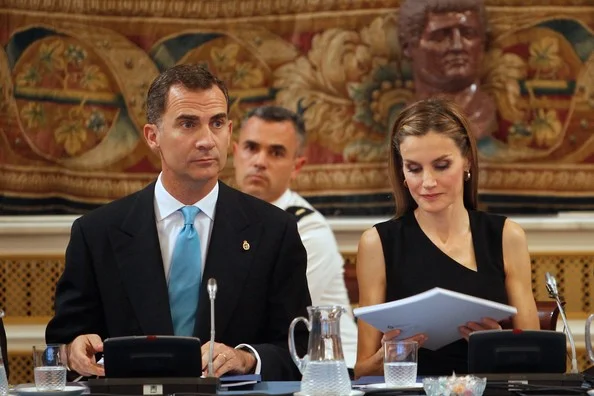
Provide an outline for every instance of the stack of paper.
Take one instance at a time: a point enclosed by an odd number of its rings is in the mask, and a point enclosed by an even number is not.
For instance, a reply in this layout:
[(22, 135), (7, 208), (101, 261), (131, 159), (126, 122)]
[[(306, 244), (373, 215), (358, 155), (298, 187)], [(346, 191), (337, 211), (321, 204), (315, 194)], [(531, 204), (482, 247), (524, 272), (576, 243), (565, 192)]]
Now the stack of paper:
[(244, 375), (224, 375), (220, 377), (221, 387), (226, 388), (243, 386), (255, 384), (261, 382), (261, 375), (257, 374), (248, 374)]
[(517, 313), (517, 309), (511, 306), (440, 288), (434, 288), (425, 292), (406, 298), (381, 304), (354, 309), (354, 315), (383, 332), (399, 328), (401, 332), (397, 339), (404, 339), (419, 333), (425, 333), (429, 338), (422, 346), (433, 351), (461, 338), (458, 327), (472, 321), (479, 322), (483, 318), (488, 317), (498, 321), (509, 317)]

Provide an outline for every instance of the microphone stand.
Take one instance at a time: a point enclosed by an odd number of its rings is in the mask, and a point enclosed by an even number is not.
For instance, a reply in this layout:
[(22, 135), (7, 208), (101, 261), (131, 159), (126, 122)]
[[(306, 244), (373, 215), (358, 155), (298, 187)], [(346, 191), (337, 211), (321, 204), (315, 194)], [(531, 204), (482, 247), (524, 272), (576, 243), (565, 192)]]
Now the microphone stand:
[(213, 377), (215, 376), (213, 365), (213, 360), (215, 336), (215, 300), (217, 289), (217, 284), (215, 278), (210, 278), (208, 281), (207, 288), (209, 296), (210, 302), (210, 318), (211, 326), (209, 350), (208, 365), (208, 376)]
[(578, 373), (577, 358), (576, 349), (574, 339), (566, 317), (557, 286), (556, 278), (547, 271), (545, 275), (546, 283), (546, 287), (550, 298), (553, 298), (556, 302), (565, 328), (565, 332), (568, 338), (571, 350), (572, 355), (571, 364), (571, 373)]
[(213, 363), (213, 353), (215, 334), (215, 328), (214, 305), (217, 288), (216, 280), (212, 278), (208, 280), (207, 287), (210, 301), (211, 311), (211, 335), (208, 362), (208, 375), (205, 377), (196, 376), (188, 377), (170, 377), (158, 378), (154, 377), (146, 378), (111, 378), (107, 377), (99, 378), (89, 378), (88, 383), (91, 394), (138, 395), (163, 395), (186, 394), (216, 395), (220, 389), (220, 379), (214, 376)]

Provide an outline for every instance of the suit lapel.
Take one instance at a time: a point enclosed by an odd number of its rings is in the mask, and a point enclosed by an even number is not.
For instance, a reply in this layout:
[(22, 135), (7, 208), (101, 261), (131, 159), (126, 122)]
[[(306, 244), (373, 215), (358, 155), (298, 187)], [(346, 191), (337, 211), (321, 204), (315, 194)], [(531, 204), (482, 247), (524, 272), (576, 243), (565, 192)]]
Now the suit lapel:
[(216, 298), (216, 312), (215, 319), (216, 331), (218, 335), (224, 334), (229, 322), (232, 317), (239, 298), (242, 294), (241, 289), (249, 272), (261, 232), (261, 222), (251, 222), (244, 211), (246, 207), (238, 201), (239, 193), (219, 181), (220, 190), (216, 206), (215, 218), (208, 250), (205, 269), (203, 275), (198, 314), (195, 333), (205, 342), (209, 340), (210, 316), (210, 303), (206, 286), (209, 278), (215, 278), (218, 286)]
[(122, 223), (121, 227), (112, 229), (110, 236), (116, 260), (119, 267), (123, 284), (142, 330), (145, 335), (162, 335), (173, 334), (167, 287), (157, 231), (154, 209), (154, 182), (138, 193), (136, 199), (132, 204), (128, 215)]

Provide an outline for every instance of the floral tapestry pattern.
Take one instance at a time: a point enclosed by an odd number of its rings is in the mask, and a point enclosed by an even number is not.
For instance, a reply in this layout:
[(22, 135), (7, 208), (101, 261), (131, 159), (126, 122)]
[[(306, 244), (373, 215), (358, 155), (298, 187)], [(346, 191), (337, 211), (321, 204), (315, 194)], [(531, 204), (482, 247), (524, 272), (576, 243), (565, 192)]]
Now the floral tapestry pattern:
[[(288, 2), (269, 0), (198, 2), (183, 0), (145, 2), (121, 1), (116, 9), (97, 7), (100, 2), (79, 3), (60, 0), (50, 3), (4, 0), (8, 7), (0, 7), (0, 212), (53, 211), (49, 199), (59, 199), (63, 211), (77, 212), (134, 192), (154, 179), (159, 171), (159, 161), (142, 139), (146, 90), (154, 77), (162, 70), (179, 63), (204, 63), (228, 84), (232, 101), (231, 116), (237, 129), (244, 114), (257, 105), (276, 103), (303, 113), (308, 131), (308, 164), (292, 186), (328, 214), (390, 213), (391, 207), (386, 169), (389, 125), (401, 109), (412, 100), (414, 89), (410, 65), (399, 49), (396, 21), (399, 0), (311, 2)], [(480, 141), (480, 192), (485, 201), (503, 204), (544, 202), (552, 208), (591, 208), (594, 196), (594, 5), (587, 2), (487, 0), (490, 34), (481, 83), (498, 105), (498, 128), (494, 134)], [(220, 178), (232, 185), (233, 160)]]

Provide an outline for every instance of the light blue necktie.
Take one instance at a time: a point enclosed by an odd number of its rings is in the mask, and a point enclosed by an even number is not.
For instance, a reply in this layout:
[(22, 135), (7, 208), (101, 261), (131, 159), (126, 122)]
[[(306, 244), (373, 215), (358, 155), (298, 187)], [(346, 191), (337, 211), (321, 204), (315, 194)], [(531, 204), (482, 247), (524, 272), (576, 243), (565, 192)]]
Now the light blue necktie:
[(170, 306), (174, 330), (174, 334), (180, 336), (192, 336), (195, 326), (201, 280), (201, 250), (199, 237), (194, 227), (194, 220), (200, 209), (194, 206), (186, 206), (180, 209), (184, 217), (184, 225), (177, 238), (174, 249), (171, 262), (168, 287)]

